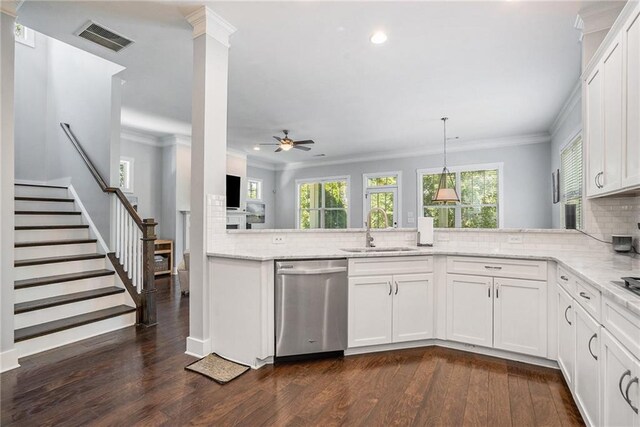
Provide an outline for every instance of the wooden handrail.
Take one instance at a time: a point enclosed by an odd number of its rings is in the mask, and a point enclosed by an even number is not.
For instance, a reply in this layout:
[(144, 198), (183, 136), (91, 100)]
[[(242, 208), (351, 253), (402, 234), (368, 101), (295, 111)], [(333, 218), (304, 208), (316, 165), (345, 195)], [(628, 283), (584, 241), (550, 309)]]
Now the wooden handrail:
[[(124, 265), (131, 265), (132, 259), (138, 259), (140, 247), (129, 242), (125, 244), (128, 257), (123, 262), (113, 251), (107, 254), (118, 275), (135, 302), (137, 309), (137, 322), (147, 326), (152, 326), (156, 324), (156, 311), (154, 261), (154, 243), (156, 238), (155, 231), (156, 222), (152, 218), (142, 219), (126, 197), (120, 188), (108, 186), (105, 180), (100, 174), (72, 131), (70, 125), (66, 123), (59, 123), (68, 138), (80, 155), (85, 164), (101, 189), (105, 193), (115, 195), (133, 222), (141, 232), (142, 264), (133, 264), (132, 271), (127, 272)], [(131, 277), (138, 276), (140, 268), (142, 272), (142, 288), (137, 288)], [(121, 247), (122, 240), (117, 240), (117, 246)], [(130, 233), (128, 239), (132, 239)], [(133, 276), (129, 277), (132, 272)]]

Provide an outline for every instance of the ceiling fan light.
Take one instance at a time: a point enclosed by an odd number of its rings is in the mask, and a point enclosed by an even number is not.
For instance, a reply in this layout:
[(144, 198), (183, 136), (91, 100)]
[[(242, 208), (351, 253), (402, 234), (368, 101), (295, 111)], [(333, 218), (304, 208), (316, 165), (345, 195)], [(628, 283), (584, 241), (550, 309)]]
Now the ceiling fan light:
[(292, 147), (293, 149), (293, 145), (289, 144), (282, 144), (281, 147), (283, 151), (289, 151)]

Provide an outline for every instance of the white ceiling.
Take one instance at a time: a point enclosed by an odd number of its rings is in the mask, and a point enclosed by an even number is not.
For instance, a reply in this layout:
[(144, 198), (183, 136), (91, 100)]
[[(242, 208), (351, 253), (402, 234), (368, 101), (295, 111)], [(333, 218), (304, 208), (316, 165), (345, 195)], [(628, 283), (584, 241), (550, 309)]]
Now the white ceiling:
[[(330, 160), (400, 148), (409, 152), (438, 146), (442, 140), (441, 116), (449, 115), (449, 134), (465, 141), (522, 136), (546, 133), (579, 78), (581, 49), (574, 23), (577, 13), (586, 2), (536, 1), (394, 2), (209, 2), (210, 7), (239, 29), (231, 38), (229, 85), (228, 145), (272, 162), (317, 160), (312, 155), (322, 153)], [(19, 10), (19, 19), (26, 25), (127, 67), (123, 101), (125, 124), (150, 131), (157, 135), (188, 132), (191, 106), (192, 29), (182, 16), (194, 7), (180, 2), (40, 2), (28, 0)], [(93, 45), (72, 34), (90, 18), (133, 39), (137, 43), (117, 54)], [(252, 146), (270, 139), (285, 127), (294, 139), (314, 139), (317, 143), (309, 153), (294, 150), (274, 155), (269, 148), (255, 153)], [(375, 46), (368, 41), (372, 31), (382, 29), (388, 33), (388, 43)]]

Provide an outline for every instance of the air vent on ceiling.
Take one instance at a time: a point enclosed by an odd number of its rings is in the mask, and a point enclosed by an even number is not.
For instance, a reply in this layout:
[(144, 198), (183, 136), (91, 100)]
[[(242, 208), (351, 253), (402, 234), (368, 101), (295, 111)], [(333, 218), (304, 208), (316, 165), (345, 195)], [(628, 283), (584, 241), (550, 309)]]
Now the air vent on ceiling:
[(92, 21), (89, 21), (79, 29), (76, 35), (116, 52), (118, 52), (132, 43), (133, 41), (108, 29), (105, 27)]

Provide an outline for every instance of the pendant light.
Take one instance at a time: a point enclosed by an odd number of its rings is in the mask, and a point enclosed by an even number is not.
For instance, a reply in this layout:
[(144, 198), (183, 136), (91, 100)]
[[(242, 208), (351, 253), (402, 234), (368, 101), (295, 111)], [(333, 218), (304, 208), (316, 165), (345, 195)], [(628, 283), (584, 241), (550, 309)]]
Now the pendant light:
[(446, 123), (448, 119), (446, 116), (440, 119), (443, 121), (444, 133), (444, 163), (443, 170), (440, 177), (438, 189), (435, 197), (431, 200), (435, 202), (450, 203), (460, 202), (460, 199), (455, 188), (448, 188), (448, 184), (447, 181), (449, 173), (450, 173), (447, 167), (446, 156), (446, 145), (447, 141), (446, 130)]

